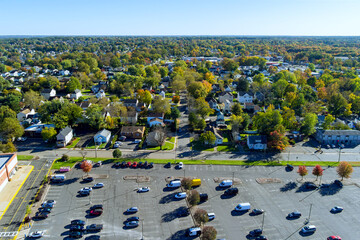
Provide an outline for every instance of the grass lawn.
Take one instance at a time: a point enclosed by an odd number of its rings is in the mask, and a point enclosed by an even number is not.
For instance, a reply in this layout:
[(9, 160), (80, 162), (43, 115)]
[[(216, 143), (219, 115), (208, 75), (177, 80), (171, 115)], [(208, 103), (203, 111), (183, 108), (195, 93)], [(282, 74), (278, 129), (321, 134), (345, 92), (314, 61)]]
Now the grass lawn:
[[(309, 166), (313, 166), (318, 165), (335, 167), (339, 164), (336, 162), (332, 162), (310, 161), (306, 162), (294, 161), (284, 161), (280, 162), (274, 161), (259, 161), (225, 160), (185, 160), (185, 159), (180, 161), (185, 164), (196, 165), (204, 165), (208, 164), (219, 165), (237, 165), (260, 166), (286, 166), (286, 164), (291, 164), (294, 166), (304, 165)], [(175, 163), (175, 159), (139, 159), (129, 158), (131, 159), (123, 158), (118, 159), (108, 158), (85, 158), (94, 162), (101, 161), (110, 163), (114, 162), (129, 161), (146, 161), (155, 163), (160, 164), (165, 164), (169, 162)], [(80, 157), (70, 157), (70, 160), (67, 162), (55, 162), (52, 169), (58, 169), (64, 166), (68, 166), (72, 167), (75, 163), (80, 161), (83, 159)], [(352, 166), (356, 167), (360, 167), (360, 162), (351, 162)], [(179, 162), (180, 160), (176, 161)]]
[(76, 138), (75, 138), (71, 144), (65, 147), (68, 148), (74, 148), (80, 140), (80, 138), (78, 137)]
[(171, 137), (173, 138), (168, 138), (165, 140), (173, 143), (175, 143), (175, 137)]
[(102, 143), (101, 145), (97, 145), (95, 146), (94, 142), (91, 143), (84, 148), (89, 149), (95, 149), (96, 147), (96, 146), (99, 148), (97, 149), (101, 149), (105, 148), (105, 147), (107, 143)]
[(85, 89), (80, 92), (84, 93), (91, 93), (91, 90), (89, 89)]
[(236, 146), (230, 145), (220, 145), (218, 146), (217, 147), (217, 151), (222, 152), (236, 151), (238, 150), (234, 147)]
[(17, 155), (18, 160), (29, 160), (33, 159), (34, 156), (30, 155)]
[(201, 151), (214, 151), (214, 147), (207, 147), (202, 144), (198, 141), (192, 141), (192, 150)]
[[(174, 144), (169, 142), (165, 142), (165, 143), (162, 148), (162, 150), (172, 150), (174, 148)], [(160, 146), (152, 148), (146, 148), (149, 150), (160, 150)]]

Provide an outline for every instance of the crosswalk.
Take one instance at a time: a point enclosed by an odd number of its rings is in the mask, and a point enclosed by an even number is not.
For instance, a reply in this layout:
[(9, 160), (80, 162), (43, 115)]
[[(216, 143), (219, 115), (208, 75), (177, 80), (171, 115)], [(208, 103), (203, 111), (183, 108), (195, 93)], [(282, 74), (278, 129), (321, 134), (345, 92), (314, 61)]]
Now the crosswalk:
[(12, 238), (16, 236), (17, 236), (18, 232), (0, 232), (0, 237), (8, 238)]

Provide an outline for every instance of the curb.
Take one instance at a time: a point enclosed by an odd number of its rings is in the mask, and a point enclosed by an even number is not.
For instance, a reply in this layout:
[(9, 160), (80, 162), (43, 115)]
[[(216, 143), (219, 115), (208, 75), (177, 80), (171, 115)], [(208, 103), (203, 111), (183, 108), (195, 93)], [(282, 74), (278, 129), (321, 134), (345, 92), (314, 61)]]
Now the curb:
[(10, 201), (6, 207), (4, 211), (0, 217), (0, 221), (1, 220), (3, 216), (6, 212), (9, 207), (14, 199), (17, 195), (20, 190), (27, 179), (32, 171), (33, 171), (34, 167), (35, 166), (31, 166), (31, 170), (29, 172), (26, 177), (20, 185), (19, 187)]

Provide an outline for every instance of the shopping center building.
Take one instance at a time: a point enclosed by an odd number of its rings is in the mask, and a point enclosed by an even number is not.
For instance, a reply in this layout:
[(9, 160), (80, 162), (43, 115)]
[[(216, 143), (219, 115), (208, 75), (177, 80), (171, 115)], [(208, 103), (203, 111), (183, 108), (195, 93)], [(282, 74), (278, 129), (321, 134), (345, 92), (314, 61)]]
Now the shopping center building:
[(11, 179), (14, 174), (15, 174), (17, 167), (18, 162), (16, 153), (12, 153), (14, 154), (0, 154), (0, 192)]

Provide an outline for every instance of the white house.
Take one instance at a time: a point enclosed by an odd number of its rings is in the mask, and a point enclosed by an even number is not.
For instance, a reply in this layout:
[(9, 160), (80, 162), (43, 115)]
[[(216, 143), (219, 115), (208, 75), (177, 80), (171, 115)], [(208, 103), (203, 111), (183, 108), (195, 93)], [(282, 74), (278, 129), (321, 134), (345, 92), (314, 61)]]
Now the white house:
[(238, 102), (242, 104), (247, 103), (252, 103), (254, 99), (254, 95), (251, 93), (242, 92), (238, 92)]
[(100, 89), (100, 91), (96, 93), (96, 98), (100, 99), (106, 96), (105, 93), (106, 92), (102, 89)]
[(41, 94), (45, 99), (50, 100), (48, 99), (52, 98), (56, 96), (56, 90), (54, 89), (43, 89), (41, 93)]
[(62, 129), (58, 135), (57, 136), (57, 146), (60, 147), (64, 147), (71, 142), (71, 141), (73, 137), (73, 129), (69, 126), (65, 127), (67, 128)]
[(70, 98), (73, 99), (77, 100), (78, 99), (82, 96), (81, 90), (77, 89), (72, 93), (71, 92)]
[(166, 92), (162, 91), (159, 93), (159, 97), (160, 95), (164, 100), (166, 95), (165, 93)]
[(211, 130), (214, 134), (216, 138), (215, 143), (216, 146), (222, 144), (223, 142), (223, 137), (218, 133), (216, 128), (212, 127)]
[(17, 119), (20, 121), (22, 121), (28, 118), (29, 115), (33, 115), (35, 114), (35, 110), (33, 109), (29, 110), (31, 109), (24, 109), (24, 110), (18, 113), (17, 115)]
[(104, 129), (100, 131), (94, 136), (94, 140), (96, 144), (106, 143), (110, 140), (111, 136), (111, 132), (105, 129)]
[(71, 73), (70, 72), (69, 70), (61, 70), (60, 69), (59, 74), (63, 76), (67, 76)]
[(233, 104), (233, 102), (231, 102), (228, 100), (226, 100), (224, 104), (224, 111), (226, 112), (230, 112), (231, 110), (231, 108)]
[(247, 141), (247, 146), (250, 148), (248, 149), (259, 150), (263, 150), (267, 149), (267, 140), (266, 136), (260, 135), (256, 136), (248, 136)]

